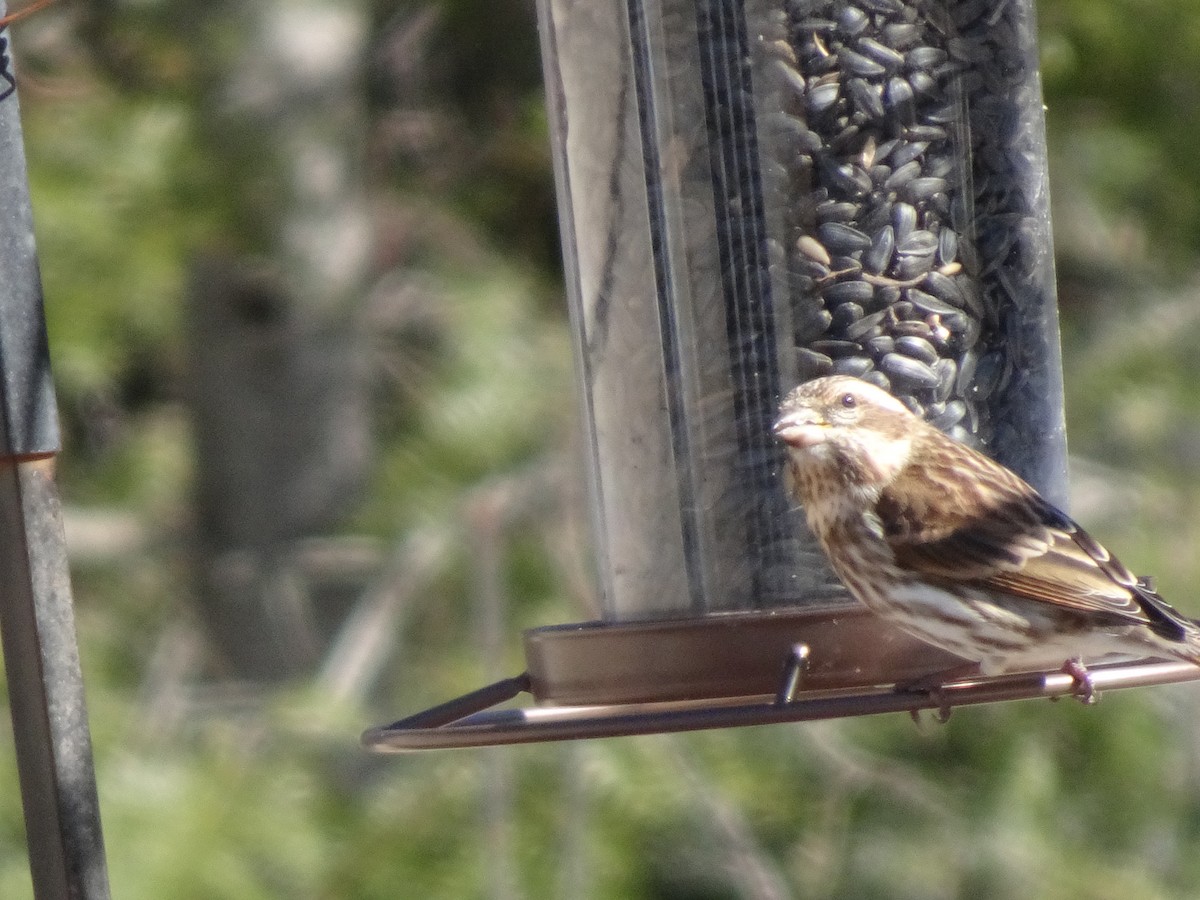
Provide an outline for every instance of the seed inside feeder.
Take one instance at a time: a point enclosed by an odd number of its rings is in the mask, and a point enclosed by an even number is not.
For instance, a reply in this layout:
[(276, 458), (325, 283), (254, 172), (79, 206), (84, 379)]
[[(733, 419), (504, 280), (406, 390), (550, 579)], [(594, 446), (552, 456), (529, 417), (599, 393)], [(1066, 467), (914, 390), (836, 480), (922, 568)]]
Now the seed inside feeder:
[[(1029, 251), (1038, 230), (1026, 224), (1039, 212), (1027, 206), (1026, 192), (1010, 189), (1025, 174), (1014, 170), (1025, 135), (1019, 110), (1033, 84), (1026, 61), (1006, 47), (1021, 26), (1022, 4), (948, 3), (937, 0), (787, 0), (776, 19), (791, 54), (770, 61), (780, 71), (782, 112), (803, 124), (783, 129), (777, 158), (784, 164), (785, 222), (792, 235), (791, 271), (808, 272), (815, 259), (829, 270), (791, 295), (794, 320), (805, 322), (806, 347), (823, 358), (804, 367), (857, 374), (898, 393), (903, 401), (938, 425), (979, 445), (991, 441), (995, 427), (986, 402), (1021, 364), (1019, 347), (1007, 343), (1002, 322), (1016, 297), (1038, 275), (1030, 266), (1013, 273), (1010, 261)], [(986, 358), (985, 384), (974, 383)]]

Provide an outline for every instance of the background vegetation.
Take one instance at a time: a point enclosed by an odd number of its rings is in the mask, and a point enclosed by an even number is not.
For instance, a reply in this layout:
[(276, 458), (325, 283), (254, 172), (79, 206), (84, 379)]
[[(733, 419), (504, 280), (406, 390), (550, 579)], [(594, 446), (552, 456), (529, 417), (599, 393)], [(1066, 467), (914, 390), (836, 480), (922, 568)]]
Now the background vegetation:
[[(356, 746), (361, 729), (519, 669), (518, 628), (589, 617), (591, 588), (578, 491), (575, 407), (533, 9), (525, 0), (330, 3), (355, 15), (366, 48), (353, 83), (361, 114), (344, 133), (360, 153), (352, 168), (375, 239), (354, 318), (370, 422), (371, 456), (351, 505), (289, 548), (280, 570), (300, 597), (322, 602), (312, 658), (286, 678), (253, 678), (223, 657), (194, 578), (196, 455), (185, 295), (205, 254), (278, 255), (289, 187), (272, 169), (286, 150), (228, 140), (229, 127), (266, 142), (275, 124), (229, 113), (228, 97), (264, 84), (238, 53), (268, 3), (66, 0), (15, 28), (31, 182), (66, 445), (61, 469), (113, 893), (124, 900), (302, 898), (1027, 898), (1192, 898), (1200, 887), (1200, 691), (1188, 685), (1107, 696), (1098, 708), (1036, 702), (959, 711), (946, 727), (914, 728), (906, 717), (398, 758), (369, 757)], [(1200, 15), (1189, 0), (1040, 0), (1076, 515), (1187, 611), (1200, 614), (1200, 354), (1200, 115)], [(0, 897), (30, 896), (11, 738), (0, 735)]]

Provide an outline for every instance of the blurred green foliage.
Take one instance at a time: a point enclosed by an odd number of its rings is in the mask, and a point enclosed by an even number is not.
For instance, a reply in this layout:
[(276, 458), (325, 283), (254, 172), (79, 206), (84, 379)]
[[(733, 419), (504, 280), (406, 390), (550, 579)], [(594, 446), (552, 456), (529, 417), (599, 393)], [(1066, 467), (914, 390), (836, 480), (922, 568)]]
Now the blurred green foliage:
[[(687, 900), (736, 897), (941, 898), (1192, 898), (1200, 884), (1200, 737), (1196, 689), (1182, 686), (1107, 697), (1098, 708), (1040, 702), (960, 711), (945, 728), (894, 717), (745, 731), (390, 758), (368, 757), (355, 744), (363, 726), (446, 698), (520, 665), (516, 627), (587, 617), (558, 543), (573, 537), (545, 511), (499, 527), (501, 592), (512, 600), (503, 661), (481, 659), (477, 576), (490, 490), (552, 464), (573, 472), (575, 410), (532, 6), (519, 2), (374, 3), (380, 57), (400, 33), (409, 65), (372, 68), (367, 84), (379, 129), (368, 168), (396, 236), (407, 323), (395, 342), (376, 345), (377, 464), (361, 504), (342, 528), (389, 544), (417, 531), (448, 535), (451, 550), (403, 620), (402, 644), (384, 675), (385, 701), (339, 704), (308, 684), (265, 692), (223, 683), (204, 668), (185, 596), (190, 436), (180, 402), (182, 284), (191, 254), (239, 228), (237, 173), (216, 171), (205, 153), (203, 61), (188, 41), (197, 15), (194, 3), (148, 0), (50, 11), (20, 27), (23, 113), (55, 366), (68, 442), (61, 473), (67, 505), (131, 510), (153, 536), (137, 556), (78, 565), (75, 586), (114, 895), (122, 900), (555, 896)], [(1138, 570), (1158, 573), (1163, 592), (1194, 613), (1200, 539), (1197, 251), (1200, 247), (1200, 14), (1188, 0), (1044, 0), (1040, 3), (1072, 448), (1100, 464), (1088, 524)], [(30, 896), (11, 739), (0, 739), (0, 897)]]
[(1083, 0), (1055, 0), (1039, 3), (1044, 86), (1055, 148), (1109, 207), (1139, 222), (1155, 245), (1154, 266), (1189, 266), (1200, 248), (1200, 161), (1194, 151), (1198, 130), (1194, 114), (1200, 99), (1197, 61), (1200, 57), (1200, 21), (1187, 3), (1164, 0), (1109, 0), (1100, 4)]

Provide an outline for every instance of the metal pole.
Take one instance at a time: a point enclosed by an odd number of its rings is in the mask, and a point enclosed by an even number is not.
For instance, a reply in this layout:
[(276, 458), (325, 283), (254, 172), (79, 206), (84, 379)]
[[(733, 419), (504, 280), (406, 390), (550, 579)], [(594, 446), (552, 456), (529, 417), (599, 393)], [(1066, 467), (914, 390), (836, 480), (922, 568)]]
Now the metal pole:
[[(53, 459), (60, 447), (17, 101), (14, 91), (0, 101), (0, 283), (0, 629), (25, 819), (34, 895), (39, 900), (108, 900), (108, 883), (59, 501), (53, 478)], [(11, 73), (6, 36), (0, 43), (0, 71)]]

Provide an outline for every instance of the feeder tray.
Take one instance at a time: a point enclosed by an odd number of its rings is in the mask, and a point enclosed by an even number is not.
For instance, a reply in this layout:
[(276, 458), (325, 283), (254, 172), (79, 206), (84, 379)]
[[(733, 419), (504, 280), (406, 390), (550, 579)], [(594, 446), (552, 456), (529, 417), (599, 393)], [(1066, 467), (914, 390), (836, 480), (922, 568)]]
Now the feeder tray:
[[(909, 689), (898, 687), (967, 666), (961, 659), (909, 637), (862, 608), (843, 606), (772, 613), (738, 613), (684, 621), (660, 621), (626, 624), (582, 623), (529, 630), (523, 635), (528, 670), (397, 722), (365, 731), (363, 746), (381, 753), (633, 735), (827, 719), (888, 712), (948, 711), (952, 707), (1010, 700), (1079, 695), (1079, 686), (1071, 675), (1061, 671), (958, 679), (933, 688)], [(1092, 685), (1097, 691), (1200, 679), (1200, 667), (1188, 663), (1145, 660), (1088, 667)], [(531, 707), (494, 709), (526, 692), (536, 703)]]

